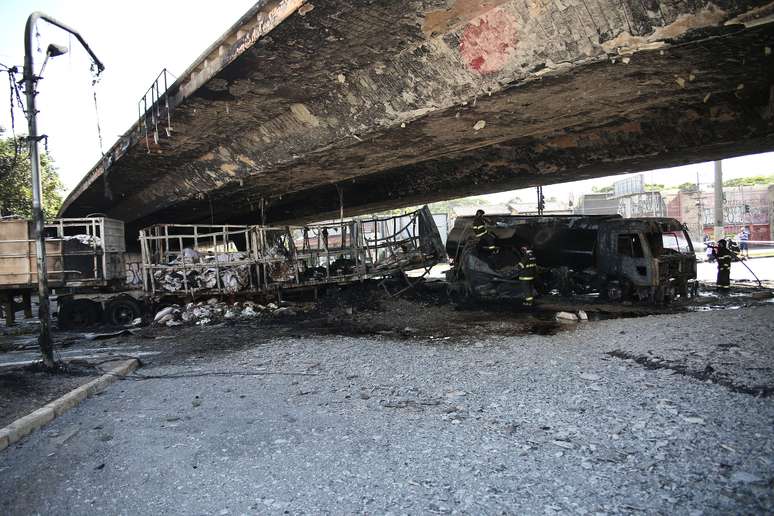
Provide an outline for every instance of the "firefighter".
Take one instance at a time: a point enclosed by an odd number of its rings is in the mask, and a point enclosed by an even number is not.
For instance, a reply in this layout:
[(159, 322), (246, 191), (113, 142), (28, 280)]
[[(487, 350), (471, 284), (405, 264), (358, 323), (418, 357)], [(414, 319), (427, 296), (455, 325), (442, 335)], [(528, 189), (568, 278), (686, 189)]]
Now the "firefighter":
[(535, 289), (534, 288), (534, 283), (537, 267), (536, 260), (532, 251), (528, 247), (524, 246), (521, 250), (522, 257), (519, 263), (519, 273), (518, 278), (522, 283), (524, 288), (525, 294), (523, 301), (523, 306), (533, 306)]
[(489, 223), (490, 222), (486, 219), (484, 210), (479, 209), (476, 213), (472, 224), (472, 228), (474, 235), (478, 240), (478, 248), (484, 250), (492, 254), (497, 253), (499, 249), (496, 243), (496, 236), (486, 228)]
[(728, 249), (726, 239), (719, 239), (716, 251), (717, 267), (718, 268), (716, 284), (717, 290), (721, 292), (728, 292), (730, 289), (730, 276), (731, 264), (735, 255), (732, 251)]

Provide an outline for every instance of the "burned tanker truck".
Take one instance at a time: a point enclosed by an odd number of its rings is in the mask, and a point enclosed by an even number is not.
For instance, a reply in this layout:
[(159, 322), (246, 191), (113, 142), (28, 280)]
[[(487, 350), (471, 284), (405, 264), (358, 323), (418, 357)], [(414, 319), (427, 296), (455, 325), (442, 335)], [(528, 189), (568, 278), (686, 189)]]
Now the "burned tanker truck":
[[(540, 295), (554, 294), (566, 296), (590, 295), (611, 301), (628, 300), (645, 303), (665, 303), (695, 294), (696, 285), (696, 259), (690, 238), (682, 224), (672, 218), (623, 218), (617, 215), (587, 216), (514, 216), (485, 217), (486, 238), (483, 229), (474, 230), (474, 217), (458, 217), (447, 239), (447, 250), (452, 267), (447, 274), (451, 296), (464, 298), (525, 300), (534, 290)], [(532, 254), (537, 266), (529, 285), (519, 277), (526, 253)]]

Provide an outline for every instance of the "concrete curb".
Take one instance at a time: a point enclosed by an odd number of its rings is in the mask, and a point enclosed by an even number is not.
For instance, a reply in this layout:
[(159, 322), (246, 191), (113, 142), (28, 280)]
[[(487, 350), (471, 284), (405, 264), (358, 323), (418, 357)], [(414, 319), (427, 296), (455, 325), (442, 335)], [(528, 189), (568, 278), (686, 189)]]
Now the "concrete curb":
[(102, 391), (111, 384), (135, 370), (140, 364), (138, 359), (123, 360), (114, 368), (100, 377), (75, 389), (26, 416), (18, 419), (6, 427), (0, 430), (0, 451), (6, 448), (37, 429), (45, 425), (77, 405), (86, 398), (93, 396)]

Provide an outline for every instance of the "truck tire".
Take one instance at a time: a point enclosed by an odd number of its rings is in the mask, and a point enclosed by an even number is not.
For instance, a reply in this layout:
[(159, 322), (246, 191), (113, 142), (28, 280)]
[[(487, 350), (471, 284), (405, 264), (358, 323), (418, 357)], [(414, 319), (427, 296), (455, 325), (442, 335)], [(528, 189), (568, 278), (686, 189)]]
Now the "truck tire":
[(87, 327), (96, 324), (99, 319), (99, 305), (87, 299), (68, 299), (60, 301), (60, 305), (58, 315), (58, 325), (60, 329), (69, 329)]
[(535, 235), (533, 239), (533, 245), (535, 249), (540, 249), (546, 246), (554, 237), (556, 232), (555, 228), (548, 226), (546, 226), (539, 229)]
[(128, 326), (136, 319), (141, 317), (141, 310), (139, 304), (133, 299), (127, 296), (123, 296), (111, 300), (107, 304), (104, 315), (105, 322), (114, 326)]

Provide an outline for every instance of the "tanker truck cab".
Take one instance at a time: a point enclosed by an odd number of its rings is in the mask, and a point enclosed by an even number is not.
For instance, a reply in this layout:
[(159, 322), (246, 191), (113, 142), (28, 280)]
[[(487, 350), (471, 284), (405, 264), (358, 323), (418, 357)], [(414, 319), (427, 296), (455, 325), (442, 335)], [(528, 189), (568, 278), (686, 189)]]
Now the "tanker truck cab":
[(447, 275), (452, 291), (467, 292), (479, 297), (520, 299), (523, 294), (513, 276), (519, 250), (523, 245), (534, 251), (537, 263), (536, 287), (541, 294), (558, 293), (564, 296), (595, 295), (608, 300), (630, 300), (648, 303), (666, 303), (679, 296), (686, 297), (695, 290), (696, 264), (694, 252), (689, 236), (680, 222), (667, 218), (623, 218), (618, 215), (519, 216), (491, 216), (487, 229), (495, 238), (500, 253), (488, 260), (474, 259), (475, 238), (470, 229), (471, 217), (458, 218), (447, 240), (447, 250), (453, 267)]
[(600, 224), (597, 249), (597, 270), (606, 276), (605, 288), (602, 294), (611, 299), (631, 299), (658, 303), (667, 302), (679, 296), (687, 297), (694, 287), (696, 274), (696, 259), (691, 241), (682, 224), (673, 219), (661, 218), (639, 218), (635, 219), (613, 219)]

